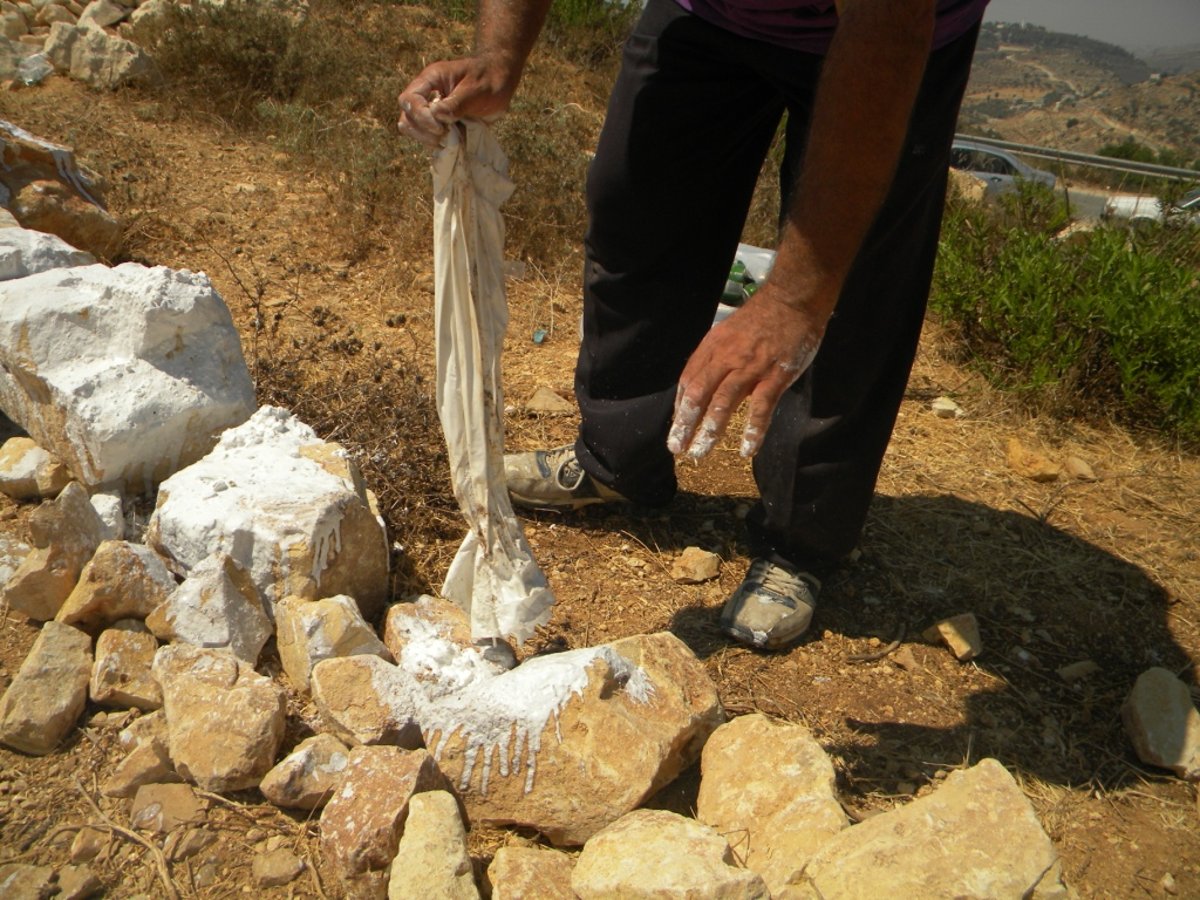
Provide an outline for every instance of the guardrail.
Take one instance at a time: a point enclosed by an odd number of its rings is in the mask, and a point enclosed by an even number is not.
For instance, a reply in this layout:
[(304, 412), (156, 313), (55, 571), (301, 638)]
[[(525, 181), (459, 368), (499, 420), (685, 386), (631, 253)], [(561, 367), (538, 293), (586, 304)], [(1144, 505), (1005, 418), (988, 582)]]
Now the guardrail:
[(1147, 175), (1177, 181), (1200, 182), (1200, 171), (1118, 159), (1109, 157), (1041, 147), (964, 134), (956, 134), (955, 138), (1036, 158), (1045, 159), (1131, 174)]

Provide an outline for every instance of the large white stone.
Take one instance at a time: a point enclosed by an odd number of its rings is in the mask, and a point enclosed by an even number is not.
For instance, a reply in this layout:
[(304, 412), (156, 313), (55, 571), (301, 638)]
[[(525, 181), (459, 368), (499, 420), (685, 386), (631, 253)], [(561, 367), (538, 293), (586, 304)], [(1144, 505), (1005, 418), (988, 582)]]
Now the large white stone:
[(43, 51), (58, 71), (94, 87), (111, 89), (130, 82), (148, 77), (152, 69), (149, 58), (136, 44), (93, 26), (58, 22), (52, 26)]
[(271, 608), (283, 597), (293, 595), (308, 599), (344, 594), (353, 597), (368, 618), (380, 607), (387, 594), (388, 549), (384, 529), (356, 467), (341, 446), (321, 441), (312, 429), (281, 408), (263, 407), (246, 423), (225, 433), (210, 455), (162, 483), (146, 541), (187, 571), (215, 552), (225, 552), (250, 569), (254, 581)]
[(130, 263), (112, 268), (97, 265), (50, 271), (0, 284), (0, 406), (40, 444), (63, 461), (81, 483), (91, 486), (123, 484), (138, 493), (209, 452), (221, 430), (244, 421), (254, 409), (254, 390), (229, 310), (204, 275)]
[(91, 254), (75, 248), (57, 236), (19, 227), (0, 229), (0, 281), (15, 279), (53, 269), (89, 265), (97, 262)]

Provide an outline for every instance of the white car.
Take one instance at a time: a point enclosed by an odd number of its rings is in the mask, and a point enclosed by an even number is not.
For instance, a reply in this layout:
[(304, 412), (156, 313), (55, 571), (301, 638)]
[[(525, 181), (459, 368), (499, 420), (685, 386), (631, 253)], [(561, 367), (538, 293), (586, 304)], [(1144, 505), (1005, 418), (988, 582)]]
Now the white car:
[(1173, 206), (1169, 206), (1160, 199), (1149, 195), (1123, 194), (1110, 196), (1106, 201), (1103, 214), (1106, 219), (1118, 219), (1127, 220), (1135, 224), (1154, 222), (1161, 223), (1170, 215), (1182, 215), (1184, 221), (1200, 224), (1200, 189), (1195, 189), (1186, 194)]

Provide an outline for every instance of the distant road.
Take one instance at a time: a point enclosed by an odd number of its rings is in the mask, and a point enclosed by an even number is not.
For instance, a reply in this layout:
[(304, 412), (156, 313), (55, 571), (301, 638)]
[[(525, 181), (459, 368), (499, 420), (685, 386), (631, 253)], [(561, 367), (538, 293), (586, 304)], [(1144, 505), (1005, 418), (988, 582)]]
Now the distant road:
[[(1085, 220), (1095, 220), (1100, 219), (1108, 193), (1072, 188), (1068, 192), (1074, 218)], [(1061, 185), (1059, 189), (1061, 194)]]

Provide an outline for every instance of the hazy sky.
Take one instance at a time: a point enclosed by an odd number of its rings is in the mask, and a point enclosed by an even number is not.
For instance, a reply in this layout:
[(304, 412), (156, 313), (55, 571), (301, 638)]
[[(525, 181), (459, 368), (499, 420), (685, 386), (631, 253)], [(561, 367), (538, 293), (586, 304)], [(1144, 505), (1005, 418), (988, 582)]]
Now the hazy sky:
[(1086, 36), (1128, 48), (1165, 48), (1200, 44), (1200, 0), (991, 0), (984, 21), (1027, 22), (1055, 31)]

